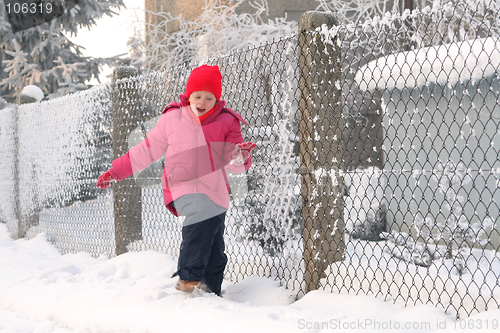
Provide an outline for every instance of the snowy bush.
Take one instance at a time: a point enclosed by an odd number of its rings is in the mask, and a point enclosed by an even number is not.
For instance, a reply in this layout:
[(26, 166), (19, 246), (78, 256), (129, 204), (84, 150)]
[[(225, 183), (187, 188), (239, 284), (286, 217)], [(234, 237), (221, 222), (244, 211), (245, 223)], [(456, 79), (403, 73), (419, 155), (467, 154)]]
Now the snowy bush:
[(26, 85), (22, 90), (21, 94), (28, 96), (34, 99), (38, 102), (42, 100), (44, 96), (43, 91), (38, 87), (34, 85)]
[[(238, 76), (244, 83), (240, 91), (234, 87), (228, 92), (234, 99), (228, 99), (250, 124), (242, 128), (244, 138), (257, 143), (257, 148), (252, 155), (252, 168), (248, 170), (248, 193), (245, 198), (243, 207), (237, 207), (240, 215), (245, 216), (242, 225), (242, 238), (258, 242), (267, 253), (273, 255), (282, 254), (283, 247), (289, 239), (295, 239), (300, 232), (301, 220), (301, 205), (298, 169), (299, 165), (299, 158), (296, 150), (299, 138), (296, 134), (297, 114), (297, 97), (296, 66), (294, 54), (293, 40), (283, 40), (278, 43), (254, 49), (251, 61), (239, 61), (235, 56), (234, 70), (229, 76)], [(263, 94), (261, 90), (253, 87), (267, 87), (269, 92)], [(242, 92), (248, 98), (242, 98)]]
[(461, 188), (472, 180), (465, 167), (461, 162), (457, 165), (450, 160), (444, 164), (438, 162), (432, 177), (438, 184), (438, 191), (444, 195), (445, 199), (442, 214), (449, 214), (443, 221), (436, 221), (431, 211), (424, 218), (419, 214), (415, 215), (412, 226), (415, 232), (415, 238), (406, 233), (393, 231), (382, 235), (390, 242), (388, 250), (395, 257), (423, 266), (429, 267), (435, 259), (453, 259), (453, 265), (459, 274), (463, 274), (467, 263), (467, 258), (471, 255), (473, 246), (478, 245), (483, 248), (490, 241), (489, 235), (494, 226), (494, 221), (491, 217), (487, 217), (483, 220), (469, 221), (463, 211), (463, 207), (468, 199), (459, 193)]
[(346, 230), (354, 238), (376, 241), (380, 240), (380, 234), (386, 230), (385, 212), (387, 208), (385, 203), (384, 194), (385, 182), (382, 171), (376, 167), (369, 167), (362, 170), (349, 171), (344, 174), (344, 180), (346, 188), (346, 193), (344, 213), (344, 217), (346, 225)]
[(471, 177), (468, 173), (467, 169), (461, 162), (457, 165), (450, 160), (444, 164), (439, 163), (436, 167), (435, 173), (433, 176), (439, 185), (439, 190), (445, 197), (445, 207), (449, 214), (446, 220), (438, 222), (433, 221), (430, 217), (424, 219), (417, 215), (415, 218), (414, 226), (417, 231), (417, 236), (423, 237), (427, 236), (430, 241), (437, 244), (443, 241), (446, 245), (446, 252), (443, 256), (447, 259), (455, 258), (455, 266), (460, 273), (465, 267), (465, 258), (470, 250), (470, 246), (475, 245), (485, 246), (489, 242), (488, 233), (494, 226), (493, 218), (487, 217), (482, 221), (469, 222), (463, 211), (463, 207), (466, 202), (467, 198), (458, 193), (461, 187), (472, 181)]

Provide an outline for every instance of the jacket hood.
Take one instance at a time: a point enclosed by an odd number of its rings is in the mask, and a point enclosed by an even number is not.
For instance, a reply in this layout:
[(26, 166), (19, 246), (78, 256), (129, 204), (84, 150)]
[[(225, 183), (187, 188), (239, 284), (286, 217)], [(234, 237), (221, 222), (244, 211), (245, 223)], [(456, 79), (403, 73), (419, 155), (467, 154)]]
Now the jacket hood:
[[(219, 100), (215, 107), (215, 111), (202, 122), (204, 123), (208, 123), (214, 120), (219, 114), (224, 112), (232, 115), (236, 118), (241, 122), (248, 126), (249, 125), (242, 117), (242, 116), (233, 110), (225, 107), (226, 103), (224, 100)], [(189, 102), (187, 96), (184, 94), (179, 94), (179, 102), (175, 101), (170, 103), (163, 111), (162, 113), (165, 113), (173, 109), (189, 106)]]

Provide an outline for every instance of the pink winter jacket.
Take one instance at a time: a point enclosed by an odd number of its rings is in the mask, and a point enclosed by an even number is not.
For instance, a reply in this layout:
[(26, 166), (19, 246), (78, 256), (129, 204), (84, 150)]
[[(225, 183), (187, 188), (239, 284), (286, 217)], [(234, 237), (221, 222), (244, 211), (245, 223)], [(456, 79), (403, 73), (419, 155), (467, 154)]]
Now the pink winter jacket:
[(170, 203), (184, 194), (201, 193), (206, 194), (217, 204), (227, 209), (229, 205), (229, 190), (226, 169), (226, 165), (233, 172), (243, 172), (251, 167), (251, 157), (243, 166), (239, 167), (229, 164), (235, 145), (244, 141), (241, 133), (240, 122), (246, 123), (239, 114), (230, 109), (225, 107), (225, 101), (218, 102), (213, 113), (200, 124), (194, 120), (188, 109), (188, 98), (182, 93), (179, 102), (172, 102), (165, 109), (157, 124), (139, 144), (131, 148), (126, 154), (112, 162), (111, 175), (118, 181), (122, 180), (145, 168), (165, 154), (165, 165), (161, 181), (166, 207), (176, 216), (180, 215)]

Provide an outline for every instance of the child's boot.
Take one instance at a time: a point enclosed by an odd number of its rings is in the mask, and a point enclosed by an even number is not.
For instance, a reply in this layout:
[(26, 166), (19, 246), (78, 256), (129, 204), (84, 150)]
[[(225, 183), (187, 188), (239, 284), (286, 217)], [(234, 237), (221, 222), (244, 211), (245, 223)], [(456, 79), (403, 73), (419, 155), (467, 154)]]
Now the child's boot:
[(184, 281), (179, 279), (175, 287), (175, 289), (186, 293), (191, 293), (195, 291), (197, 289), (203, 291), (207, 290), (204, 284), (198, 281)]

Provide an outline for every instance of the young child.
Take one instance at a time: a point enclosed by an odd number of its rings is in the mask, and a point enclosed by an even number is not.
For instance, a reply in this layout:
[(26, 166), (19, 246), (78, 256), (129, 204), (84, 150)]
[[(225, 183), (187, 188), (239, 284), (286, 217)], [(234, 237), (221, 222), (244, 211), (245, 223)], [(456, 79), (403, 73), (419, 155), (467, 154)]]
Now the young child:
[(229, 205), (229, 192), (226, 166), (233, 172), (243, 172), (251, 167), (251, 151), (257, 146), (251, 142), (244, 142), (241, 132), (240, 122), (248, 125), (239, 114), (225, 107), (225, 102), (220, 100), (222, 78), (218, 66), (203, 65), (193, 70), (188, 80), (185, 93), (180, 95), (180, 102), (172, 102), (164, 110), (157, 124), (137, 146), (131, 148), (126, 154), (112, 162), (112, 167), (98, 178), (97, 186), (103, 189), (107, 188), (112, 180), (120, 181), (145, 168), (165, 154), (165, 165), (161, 182), (166, 206), (176, 216), (185, 216), (182, 231), (182, 240), (178, 262), (178, 271), (172, 276), (180, 276), (175, 289), (190, 293), (197, 288), (220, 295), (224, 269), (227, 262), (223, 237), (225, 216)]

